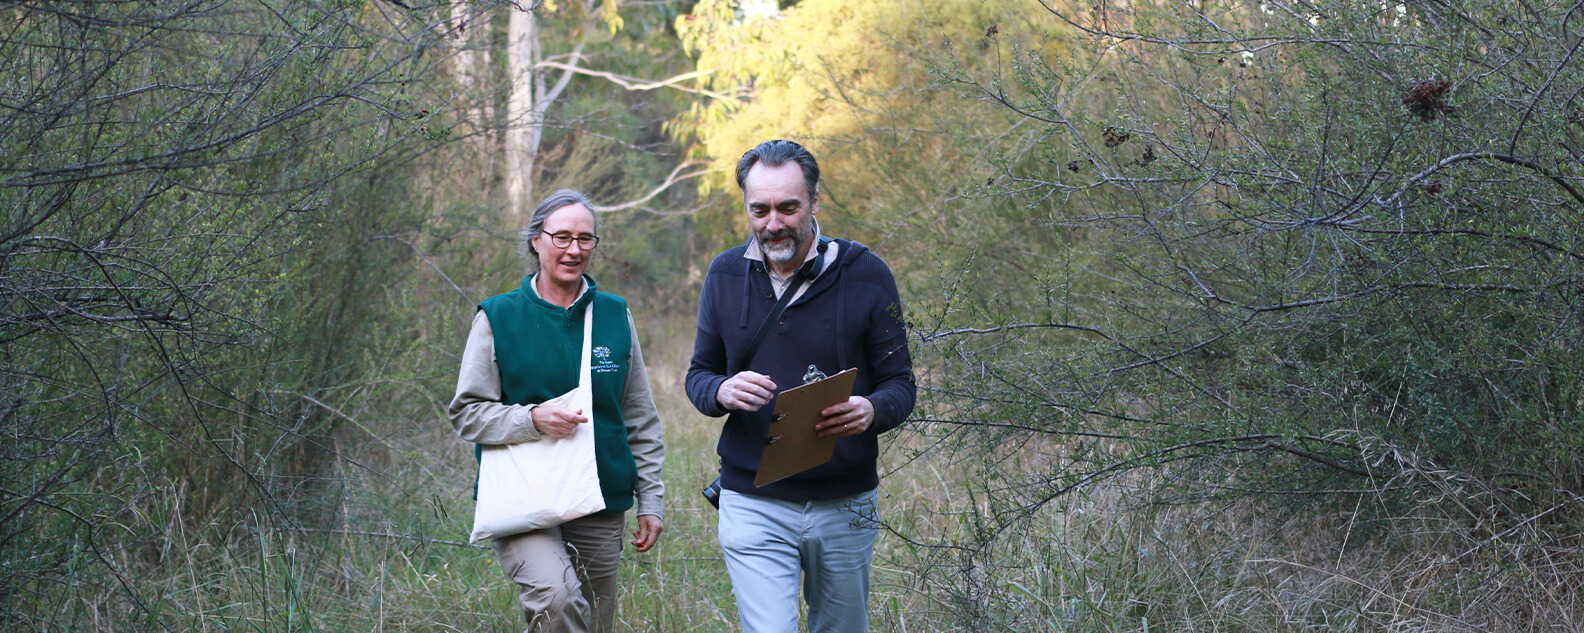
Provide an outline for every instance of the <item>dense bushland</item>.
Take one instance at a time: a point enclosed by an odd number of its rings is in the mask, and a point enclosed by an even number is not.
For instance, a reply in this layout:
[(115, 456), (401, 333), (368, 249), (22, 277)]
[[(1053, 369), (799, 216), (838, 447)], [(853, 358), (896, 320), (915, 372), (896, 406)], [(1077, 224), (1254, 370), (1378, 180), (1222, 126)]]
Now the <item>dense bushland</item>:
[[(971, 629), (1096, 626), (1083, 607), (1110, 591), (1133, 595), (1124, 611), (1104, 610), (1104, 630), (1145, 626), (1428, 630), (1542, 627), (1579, 618), (1578, 504), (1581, 481), (1581, 233), (1579, 32), (1573, 6), (1463, 2), (1450, 4), (1174, 3), (882, 3), (864, 8), (804, 1), (778, 20), (694, 29), (700, 62), (734, 69), (716, 81), (751, 81), (768, 99), (741, 103), (704, 138), (710, 142), (776, 130), (805, 139), (835, 158), (830, 191), (845, 231), (870, 236), (907, 281), (925, 404), (911, 429), (920, 460), (946, 452), (971, 471), (958, 483), (971, 493), (937, 517), (960, 530), (908, 523), (896, 535), (917, 541), (920, 563), (954, 578), (931, 591), (955, 597), (955, 626)], [(1110, 534), (1139, 552), (1159, 530), (1202, 536), (1159, 542), (1183, 564), (1227, 564), (1231, 576), (1111, 564), (1113, 573), (1036, 586), (1032, 579), (1073, 561), (1033, 559), (1014, 543), (1045, 540), (1070, 555), (1051, 519), (1100, 498), (1127, 508), (1112, 518), (1139, 526)], [(1303, 540), (1266, 539), (1240, 558), (1224, 559), (1210, 543), (1242, 548), (1239, 532), (1196, 529), (1231, 508), (1247, 519), (1247, 534), (1328, 524)], [(734, 65), (716, 61), (746, 39), (766, 48)], [(870, 56), (825, 54), (845, 45), (885, 50), (883, 67)], [(1317, 585), (1314, 591), (1273, 592), (1291, 583)], [(1158, 588), (1116, 587), (1142, 579)]]
[[(664, 152), (638, 147), (616, 165), (610, 148), (657, 144), (659, 126), (631, 122), (644, 103), (589, 89), (571, 91), (571, 119), (510, 120), (499, 105), (510, 84), (501, 39), (511, 3), (173, 1), (122, 3), (60, 1), (0, 4), (0, 347), (0, 452), (0, 621), (7, 630), (208, 629), (253, 622), (289, 628), (359, 620), (334, 614), (362, 595), (362, 568), (390, 551), (343, 541), (393, 499), (428, 500), (408, 510), (445, 514), (434, 460), (395, 449), (443, 420), (434, 402), (447, 396), (472, 303), (521, 278), (514, 211), (504, 208), (495, 162), (506, 130), (545, 127), (551, 151), (538, 170), (551, 185), (560, 169), (595, 180), (584, 185), (614, 201), (648, 183)], [(609, 286), (636, 285), (669, 265), (639, 260)], [(613, 38), (602, 26), (593, 57), (641, 45), (641, 40)], [(576, 23), (591, 11), (564, 5), (544, 17), (553, 24)], [(662, 121), (675, 109), (653, 98), (650, 117)], [(647, 15), (629, 23), (665, 27), (665, 15)], [(544, 38), (551, 47), (576, 34), (559, 33)]]
[(695, 415), (680, 396), (698, 279), (711, 254), (745, 236), (729, 167), (754, 141), (785, 136), (810, 144), (825, 167), (821, 226), (876, 248), (903, 283), (923, 400), (911, 424), (890, 439), (874, 614), (876, 630), (1529, 630), (1581, 626), (1581, 342), (1584, 104), (1576, 7), (1477, 1), (1426, 4), (923, 2), (269, 2), (239, 1), (63, 2), (0, 3), (0, 618), (7, 630), (410, 629), (515, 630), (511, 593), (487, 551), (463, 543), (473, 459), (442, 418), (474, 302), (521, 282), (517, 229), (532, 193), (578, 186), (606, 207), (594, 275), (633, 301), (670, 439), (667, 534), (659, 552), (624, 564), (624, 626), (631, 630), (733, 630), (735, 622), (707, 508), (691, 493), (711, 472), (714, 423)]

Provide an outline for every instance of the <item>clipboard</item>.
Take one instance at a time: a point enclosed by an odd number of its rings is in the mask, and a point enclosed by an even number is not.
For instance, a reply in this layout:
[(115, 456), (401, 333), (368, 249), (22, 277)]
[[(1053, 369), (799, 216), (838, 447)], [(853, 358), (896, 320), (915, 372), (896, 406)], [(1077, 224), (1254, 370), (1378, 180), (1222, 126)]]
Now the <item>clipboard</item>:
[(847, 401), (851, 394), (856, 375), (856, 367), (818, 381), (783, 391), (777, 397), (773, 421), (768, 430), (754, 486), (761, 487), (826, 463), (832, 458), (837, 438), (817, 436), (814, 426), (822, 419), (820, 412), (827, 407)]

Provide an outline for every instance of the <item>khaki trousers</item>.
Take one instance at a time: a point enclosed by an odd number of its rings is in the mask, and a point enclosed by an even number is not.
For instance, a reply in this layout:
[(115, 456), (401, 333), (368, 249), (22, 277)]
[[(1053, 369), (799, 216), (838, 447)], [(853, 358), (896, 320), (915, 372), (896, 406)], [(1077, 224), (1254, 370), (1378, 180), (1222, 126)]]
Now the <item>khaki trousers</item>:
[(520, 602), (527, 620), (529, 633), (614, 633), (618, 563), (622, 545), (622, 532), (625, 526), (625, 512), (585, 516), (552, 528), (492, 539), (495, 553), (506, 574), (518, 585)]

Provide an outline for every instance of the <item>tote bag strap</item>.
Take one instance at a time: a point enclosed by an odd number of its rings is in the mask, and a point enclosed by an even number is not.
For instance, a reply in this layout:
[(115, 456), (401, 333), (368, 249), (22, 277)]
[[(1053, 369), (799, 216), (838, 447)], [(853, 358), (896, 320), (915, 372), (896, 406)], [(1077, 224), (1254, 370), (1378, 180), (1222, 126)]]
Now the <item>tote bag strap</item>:
[[(592, 336), (593, 323), (594, 301), (592, 297), (585, 309), (584, 326), (584, 335), (581, 356), (581, 363), (578, 389), (592, 395), (591, 376), (591, 349), (593, 345)], [(592, 410), (585, 413), (592, 418)]]

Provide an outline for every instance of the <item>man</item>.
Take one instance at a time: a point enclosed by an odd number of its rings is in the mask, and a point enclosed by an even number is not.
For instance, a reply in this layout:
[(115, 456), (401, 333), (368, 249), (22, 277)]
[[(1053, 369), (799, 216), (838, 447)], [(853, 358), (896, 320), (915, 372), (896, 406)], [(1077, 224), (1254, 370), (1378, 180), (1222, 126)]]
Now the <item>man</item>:
[[(764, 142), (741, 157), (736, 172), (752, 234), (747, 243), (718, 255), (709, 269), (701, 296), (695, 350), (686, 382), (690, 400), (706, 416), (728, 415), (718, 445), (722, 485), (718, 530), (745, 633), (797, 632), (799, 577), (801, 571), (810, 632), (866, 632), (870, 563), (878, 528), (876, 509), (878, 435), (899, 425), (910, 414), (916, 397), (896, 282), (884, 262), (860, 243), (822, 238), (815, 217), (819, 210), (819, 168), (813, 156), (796, 142), (779, 140)], [(759, 488), (753, 485), (778, 392), (800, 385), (810, 364), (830, 376), (851, 367), (858, 370), (851, 398), (822, 411), (818, 434), (837, 438), (833, 459), (826, 464)], [(788, 291), (794, 295), (747, 363), (748, 348), (777, 301)]]

